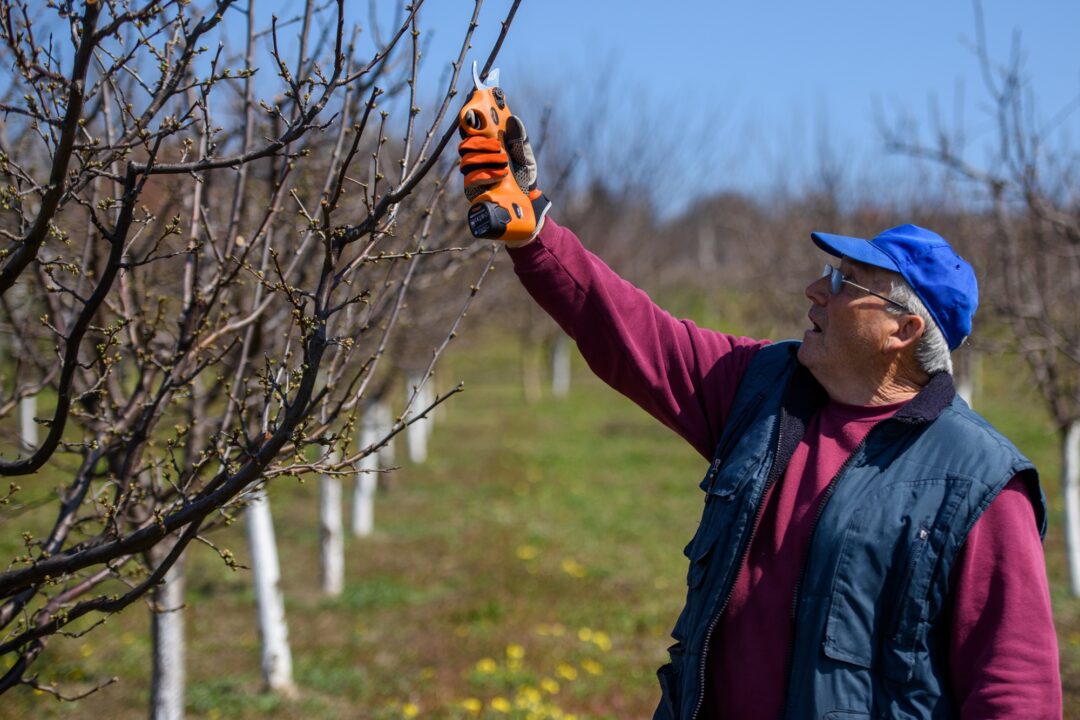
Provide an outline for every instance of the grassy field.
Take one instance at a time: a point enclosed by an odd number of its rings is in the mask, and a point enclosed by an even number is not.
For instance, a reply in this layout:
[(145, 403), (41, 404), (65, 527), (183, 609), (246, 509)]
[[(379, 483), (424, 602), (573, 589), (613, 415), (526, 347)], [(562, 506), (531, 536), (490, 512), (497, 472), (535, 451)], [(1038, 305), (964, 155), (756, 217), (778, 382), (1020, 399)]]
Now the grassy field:
[[(260, 693), (258, 640), (249, 574), (228, 570), (212, 551), (200, 546), (189, 554), (187, 624), (190, 639), (188, 713), (191, 718), (650, 718), (658, 693), (653, 671), (665, 658), (669, 632), (683, 600), (685, 567), (681, 551), (696, 525), (702, 501), (696, 483), (705, 463), (671, 433), (601, 385), (578, 363), (571, 398), (523, 405), (515, 347), (490, 341), (457, 348), (440, 377), (444, 383), (463, 379), (467, 391), (451, 400), (432, 437), (430, 460), (422, 466), (406, 465), (394, 474), (393, 488), (377, 498), (375, 536), (347, 542), (347, 590), (331, 600), (318, 595), (317, 482), (274, 484), (270, 495), (279, 541), (298, 696), (287, 700)], [(55, 639), (40, 674), (73, 692), (116, 674), (121, 681), (77, 704), (61, 703), (20, 688), (0, 701), (0, 718), (146, 718), (149, 668), (148, 611), (135, 607), (82, 639)], [(1065, 595), (1055, 439), (1018, 363), (986, 364), (984, 389), (978, 402), (986, 414), (1041, 465), (1054, 516), (1047, 548), (1066, 686), (1066, 717), (1080, 718), (1080, 603)], [(244, 563), (247, 551), (242, 522), (215, 537)], [(4, 520), (0, 549), (8, 553), (30, 516)]]

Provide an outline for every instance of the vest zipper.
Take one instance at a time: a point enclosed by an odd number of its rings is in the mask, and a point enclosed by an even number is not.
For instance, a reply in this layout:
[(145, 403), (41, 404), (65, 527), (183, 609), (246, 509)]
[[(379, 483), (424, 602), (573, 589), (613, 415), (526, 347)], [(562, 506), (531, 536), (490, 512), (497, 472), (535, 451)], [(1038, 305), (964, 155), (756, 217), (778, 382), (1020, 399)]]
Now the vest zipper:
[(769, 490), (776, 480), (779, 473), (775, 472), (775, 465), (780, 451), (783, 433), (783, 421), (785, 413), (781, 409), (781, 414), (774, 453), (773, 466), (770, 471), (760, 497), (761, 501), (756, 511), (750, 532), (742, 547), (735, 569), (735, 573), (728, 587), (723, 600), (719, 608), (712, 618), (706, 632), (699, 665), (699, 691), (697, 701), (690, 720), (696, 720), (704, 702), (706, 674), (706, 663), (709, 646), (713, 632), (728, 603), (742, 566), (747, 556), (765, 506), (765, 501)]

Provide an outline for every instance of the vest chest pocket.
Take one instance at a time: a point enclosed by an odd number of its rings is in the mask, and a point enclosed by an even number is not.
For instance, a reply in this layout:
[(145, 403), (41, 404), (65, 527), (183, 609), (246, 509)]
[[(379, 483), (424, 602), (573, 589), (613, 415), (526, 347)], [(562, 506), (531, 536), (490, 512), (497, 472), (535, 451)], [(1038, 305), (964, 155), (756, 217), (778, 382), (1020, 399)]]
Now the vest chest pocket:
[(956, 546), (950, 540), (955, 514), (966, 496), (970, 481), (950, 478), (892, 483), (867, 495), (846, 525), (829, 595), (823, 650), (827, 657), (867, 668), (878, 666), (888, 678), (901, 682), (910, 681), (915, 664), (930, 651), (927, 636), (932, 620), (941, 609), (941, 598), (933, 590), (945, 571), (941, 561), (944, 550)]
[(705, 504), (697, 532), (684, 549), (684, 554), (689, 560), (687, 583), (691, 591), (701, 585), (718, 542), (722, 538), (727, 539), (740, 516), (745, 514), (744, 495), (761, 466), (760, 459), (750, 458), (743, 462), (724, 465), (715, 460), (700, 486), (705, 492)]

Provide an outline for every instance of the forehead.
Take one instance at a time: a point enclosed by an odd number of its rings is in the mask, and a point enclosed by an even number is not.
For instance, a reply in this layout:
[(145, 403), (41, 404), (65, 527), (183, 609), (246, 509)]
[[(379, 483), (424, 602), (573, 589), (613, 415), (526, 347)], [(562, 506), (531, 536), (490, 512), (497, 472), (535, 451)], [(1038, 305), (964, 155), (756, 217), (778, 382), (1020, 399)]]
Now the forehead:
[(840, 268), (843, 274), (857, 280), (861, 280), (864, 284), (873, 282), (882, 283), (890, 283), (894, 276), (899, 277), (897, 273), (874, 266), (869, 265), (843, 257), (840, 264)]

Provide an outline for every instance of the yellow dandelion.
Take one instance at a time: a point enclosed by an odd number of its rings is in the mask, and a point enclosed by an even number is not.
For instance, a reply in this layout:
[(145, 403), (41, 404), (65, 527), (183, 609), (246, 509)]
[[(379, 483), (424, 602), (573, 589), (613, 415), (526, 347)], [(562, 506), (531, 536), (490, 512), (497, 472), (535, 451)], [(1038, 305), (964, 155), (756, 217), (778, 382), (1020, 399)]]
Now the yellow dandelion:
[(402, 709), (402, 713), (403, 717), (408, 718), (414, 718), (418, 716), (419, 712), (419, 707), (415, 704), (410, 702), (403, 705)]
[(523, 659), (525, 655), (525, 648), (519, 644), (511, 643), (506, 648), (506, 655), (509, 660), (519, 660)]
[(94, 653), (94, 649), (92, 645), (88, 643), (86, 643), (81, 646), (80, 650), (80, 654), (84, 657), (90, 657)]
[(130, 645), (134, 643), (136, 639), (135, 635), (129, 632), (124, 631), (120, 636), (121, 642), (125, 645)]
[(532, 686), (526, 685), (519, 689), (515, 698), (519, 708), (527, 708), (541, 703), (542, 697), (540, 690)]
[(653, 584), (654, 588), (658, 590), (663, 590), (669, 587), (669, 583), (667, 579), (662, 577), (658, 577), (654, 579)]
[(511, 703), (505, 698), (500, 696), (497, 696), (490, 701), (490, 706), (493, 711), (501, 713), (508, 713), (511, 711), (512, 707)]
[(602, 652), (610, 652), (612, 645), (610, 637), (605, 633), (601, 631), (595, 631), (592, 636), (592, 641)]
[(587, 627), (583, 627), (578, 630), (578, 637), (580, 641), (585, 642), (591, 642), (593, 635), (593, 630)]
[(555, 680), (551, 678), (543, 678), (540, 682), (540, 686), (543, 691), (549, 694), (553, 695), (558, 693), (560, 689), (559, 683)]
[(517, 547), (516, 551), (516, 555), (520, 560), (527, 561), (537, 558), (539, 554), (539, 550), (535, 546), (529, 545), (522, 545)]
[(494, 673), (497, 669), (497, 664), (493, 659), (485, 657), (478, 661), (475, 667), (476, 671), (482, 674), (489, 674)]
[(432, 667), (427, 667), (422, 669), (420, 674), (422, 679), (429, 680), (435, 677), (435, 671)]
[(208, 720), (220, 720), (221, 716), (221, 711), (216, 708), (211, 708), (208, 712)]
[(583, 565), (573, 558), (564, 558), (561, 563), (562, 570), (567, 574), (575, 578), (584, 578), (587, 574), (587, 570), (584, 565)]
[(594, 660), (587, 658), (581, 661), (581, 668), (591, 675), (600, 675), (603, 671), (602, 665)]
[(572, 681), (576, 679), (578, 675), (577, 670), (572, 666), (566, 663), (560, 663), (556, 668), (556, 674), (564, 679), (568, 681)]
[(467, 698), (462, 700), (461, 700), (459, 704), (462, 709), (471, 714), (479, 714), (482, 708), (482, 702), (476, 698)]

